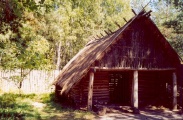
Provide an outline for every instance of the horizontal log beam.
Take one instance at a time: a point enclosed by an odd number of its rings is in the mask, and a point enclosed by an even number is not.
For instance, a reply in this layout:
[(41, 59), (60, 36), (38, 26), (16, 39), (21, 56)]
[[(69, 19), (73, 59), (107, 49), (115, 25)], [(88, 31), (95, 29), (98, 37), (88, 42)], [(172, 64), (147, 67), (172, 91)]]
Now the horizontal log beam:
[(150, 69), (144, 68), (135, 69), (131, 68), (115, 67), (111, 68), (107, 67), (91, 67), (91, 68), (96, 70), (97, 71), (136, 71), (134, 70), (143, 71), (174, 71), (177, 69), (175, 68), (154, 68)]

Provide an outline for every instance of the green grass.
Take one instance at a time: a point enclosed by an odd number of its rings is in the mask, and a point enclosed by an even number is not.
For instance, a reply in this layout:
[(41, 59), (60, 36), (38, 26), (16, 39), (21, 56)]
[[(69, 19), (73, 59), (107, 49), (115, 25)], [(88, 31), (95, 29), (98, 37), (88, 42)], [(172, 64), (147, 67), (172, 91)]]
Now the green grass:
[(54, 94), (40, 94), (42, 95), (28, 94), (29, 95), (22, 94), (22, 95), (10, 93), (0, 94), (0, 119), (3, 120), (20, 120), (18, 119), (25, 120), (30, 120), (35, 119), (33, 120), (48, 119), (52, 119), (69, 120), (73, 119), (78, 120), (92, 119), (96, 116), (95, 115), (89, 112), (79, 111), (81, 110), (75, 110), (68, 108), (63, 108), (61, 104), (54, 101)]

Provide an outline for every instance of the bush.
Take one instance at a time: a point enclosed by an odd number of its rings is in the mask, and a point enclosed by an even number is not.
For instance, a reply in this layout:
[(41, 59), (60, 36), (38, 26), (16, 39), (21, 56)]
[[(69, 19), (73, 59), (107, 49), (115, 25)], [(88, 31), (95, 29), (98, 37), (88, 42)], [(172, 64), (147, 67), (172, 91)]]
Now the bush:
[(43, 94), (42, 93), (41, 100), (43, 103), (47, 103), (55, 101), (55, 94), (53, 93), (49, 94)]

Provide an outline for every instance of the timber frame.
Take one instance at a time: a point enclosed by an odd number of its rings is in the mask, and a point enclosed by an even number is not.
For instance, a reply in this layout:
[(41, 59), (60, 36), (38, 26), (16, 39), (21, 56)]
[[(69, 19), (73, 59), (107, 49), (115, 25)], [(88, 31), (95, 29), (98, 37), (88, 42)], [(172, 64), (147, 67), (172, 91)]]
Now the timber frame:
[(149, 70), (145, 69), (122, 69), (118, 67), (119, 68), (114, 68), (98, 67), (91, 67), (90, 74), (90, 76), (88, 88), (88, 99), (87, 106), (89, 107), (87, 107), (90, 112), (92, 109), (92, 105), (93, 91), (94, 75), (95, 77), (94, 73), (98, 71), (118, 71), (122, 72), (123, 71), (133, 71), (132, 87), (131, 100), (131, 105), (134, 109), (138, 109), (139, 104), (138, 101), (138, 72), (141, 71), (170, 71), (172, 74), (173, 91), (171, 92), (173, 93), (172, 96), (173, 96), (172, 103), (172, 110), (175, 111), (177, 110), (177, 76), (175, 70), (176, 72), (176, 68), (159, 69), (153, 69)]
[(88, 110), (92, 110), (92, 106), (99, 104), (108, 104), (113, 103), (129, 105), (136, 109), (143, 106), (156, 102), (159, 104), (165, 104), (160, 101), (167, 99), (167, 103), (173, 110), (177, 110), (177, 87), (181, 84), (180, 75), (180, 57), (171, 46), (150, 18), (149, 19), (151, 11), (147, 12), (144, 10), (137, 14), (122, 27), (114, 32), (106, 32), (107, 35), (91, 41), (71, 59), (63, 69), (54, 82), (56, 88), (56, 92), (72, 100), (77, 105), (83, 105), (87, 106)]

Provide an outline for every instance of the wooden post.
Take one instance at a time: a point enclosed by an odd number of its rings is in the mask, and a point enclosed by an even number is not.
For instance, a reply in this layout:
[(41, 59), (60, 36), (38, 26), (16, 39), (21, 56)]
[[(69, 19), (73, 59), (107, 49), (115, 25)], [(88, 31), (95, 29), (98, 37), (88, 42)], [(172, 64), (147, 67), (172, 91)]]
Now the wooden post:
[(176, 73), (174, 71), (172, 75), (173, 79), (173, 110), (177, 110), (177, 80)]
[(132, 88), (132, 107), (134, 107), (135, 112), (138, 108), (138, 72), (136, 69), (133, 74)]
[(88, 111), (91, 111), (92, 109), (92, 103), (93, 93), (93, 89), (94, 75), (94, 70), (91, 70), (90, 73), (89, 81), (88, 92), (88, 106), (87, 104)]

